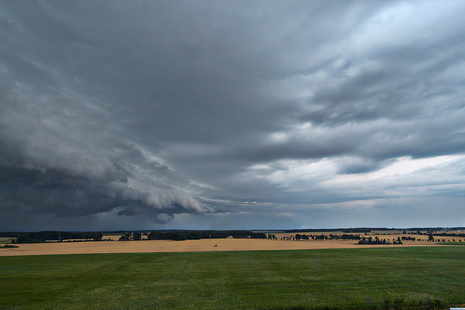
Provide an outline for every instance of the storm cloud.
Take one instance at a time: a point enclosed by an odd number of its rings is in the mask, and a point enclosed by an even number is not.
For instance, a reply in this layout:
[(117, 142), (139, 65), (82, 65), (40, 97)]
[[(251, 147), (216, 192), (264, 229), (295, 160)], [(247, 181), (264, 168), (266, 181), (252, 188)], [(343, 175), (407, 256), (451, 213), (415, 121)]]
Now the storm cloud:
[(71, 229), (77, 230), (182, 228), (209, 229), (309, 228), (363, 226), (464, 226), (465, 148), (465, 4), (458, 1), (386, 1), (382, 2), (348, 1), (313, 2), (307, 1), (138, 1), (86, 2), (50, 1), (4, 1), (0, 3), (0, 199), (0, 230)]

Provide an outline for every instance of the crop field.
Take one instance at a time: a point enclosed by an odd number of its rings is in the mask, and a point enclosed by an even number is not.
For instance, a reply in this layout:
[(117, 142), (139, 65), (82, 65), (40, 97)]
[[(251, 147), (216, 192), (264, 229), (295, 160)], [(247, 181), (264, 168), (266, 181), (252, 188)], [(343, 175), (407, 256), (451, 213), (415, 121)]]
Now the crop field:
[(0, 256), (37, 255), (62, 254), (85, 254), (108, 253), (130, 253), (153, 252), (195, 252), (212, 251), (216, 252), (223, 251), (277, 250), (293, 250), (316, 249), (347, 248), (345, 249), (376, 247), (395, 247), (430, 246), (435, 247), (439, 245), (433, 242), (406, 242), (402, 245), (360, 245), (353, 241), (328, 240), (320, 241), (284, 241), (252, 239), (238, 239), (228, 238), (207, 240), (209, 239), (180, 241), (164, 240), (148, 240), (124, 242), (116, 241), (80, 242), (53, 242), (29, 244), (20, 244), (18, 248), (12, 249), (0, 249)]
[(435, 246), (431, 247), (400, 247), (277, 251), (233, 251), (211, 252), (143, 253), (13, 256), (0, 256), (0, 309), (405, 309), (438, 309), (465, 303), (464, 277), (465, 273), (465, 246)]

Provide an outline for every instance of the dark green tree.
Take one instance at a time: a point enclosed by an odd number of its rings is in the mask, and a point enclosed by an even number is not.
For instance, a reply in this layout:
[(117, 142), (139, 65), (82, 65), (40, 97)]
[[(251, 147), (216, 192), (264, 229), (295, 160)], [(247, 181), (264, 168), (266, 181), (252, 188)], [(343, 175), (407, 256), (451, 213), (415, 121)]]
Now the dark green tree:
[(133, 235), (133, 240), (141, 240), (141, 233), (139, 232), (134, 232)]
[[(103, 233), (99, 232), (95, 232), (91, 234), (91, 236), (94, 242), (95, 241), (101, 241), (103, 237)], [(61, 242), (61, 237), (60, 240)]]
[(128, 232), (126, 232), (126, 233), (122, 235), (119, 239), (119, 241), (128, 241), (133, 240), (132, 238), (132, 234)]
[(432, 233), (433, 232), (429, 232), (428, 237), (428, 241), (434, 241), (434, 237)]

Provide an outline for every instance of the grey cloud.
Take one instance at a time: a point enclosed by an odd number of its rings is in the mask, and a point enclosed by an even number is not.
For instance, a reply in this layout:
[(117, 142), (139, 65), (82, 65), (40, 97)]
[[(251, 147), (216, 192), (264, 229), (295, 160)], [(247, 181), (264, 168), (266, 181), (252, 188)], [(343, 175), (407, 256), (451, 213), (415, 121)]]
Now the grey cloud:
[[(3, 201), (9, 210), (16, 209), (38, 214), (44, 213), (59, 216), (87, 216), (110, 211), (116, 208), (126, 208), (117, 215), (131, 215), (137, 208), (158, 223), (163, 223), (170, 219), (160, 220), (160, 214), (169, 214), (171, 218), (177, 212), (209, 212), (208, 207), (192, 198), (185, 198), (183, 194), (172, 186), (186, 184), (185, 180), (178, 174), (169, 169), (167, 165), (145, 157), (139, 149), (133, 145), (121, 142), (112, 144), (112, 149), (108, 149), (92, 134), (93, 126), (84, 131), (73, 133), (75, 120), (66, 127), (42, 120), (26, 107), (30, 102), (5, 101), (2, 110), (0, 137), (0, 164)], [(150, 170), (150, 175), (154, 180), (138, 171)]]
[[(207, 224), (210, 218), (214, 227), (238, 225), (247, 215), (255, 219), (273, 209), (267, 224), (295, 223), (293, 204), (341, 203), (361, 199), (384, 199), (406, 193), (390, 190), (400, 184), (415, 183), (417, 176), (363, 189), (330, 187), (320, 185), (343, 175), (364, 175), (392, 166), (401, 157), (422, 158), (464, 154), (464, 96), (463, 15), (465, 8), (460, 2), (442, 4), (426, 1), (353, 2), (335, 1), (327, 3), (300, 1), (216, 2), (200, 1), (128, 3), (124, 1), (100, 2), (31, 1), (27, 2), (1, 2), (0, 10), (0, 168), (3, 172), (0, 191), (0, 210), (47, 216), (74, 217), (78, 223), (83, 217), (92, 217), (92, 225), (125, 219), (133, 226), (138, 221), (148, 226), (146, 219), (170, 226)], [(456, 176), (456, 172), (449, 171), (440, 178), (445, 185)], [(324, 208), (314, 216), (331, 218), (334, 214)], [(458, 195), (459, 187), (451, 187), (449, 195)], [(254, 207), (242, 205), (243, 201), (257, 201)], [(287, 205), (284, 209), (274, 209), (275, 204)]]

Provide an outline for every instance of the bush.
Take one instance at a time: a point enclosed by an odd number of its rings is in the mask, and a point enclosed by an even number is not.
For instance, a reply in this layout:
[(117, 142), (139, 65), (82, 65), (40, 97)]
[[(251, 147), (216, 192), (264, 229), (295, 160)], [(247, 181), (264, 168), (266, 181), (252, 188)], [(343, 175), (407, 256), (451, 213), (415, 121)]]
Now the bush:
[(7, 244), (6, 245), (0, 246), (0, 248), (18, 248), (18, 246), (17, 245)]

